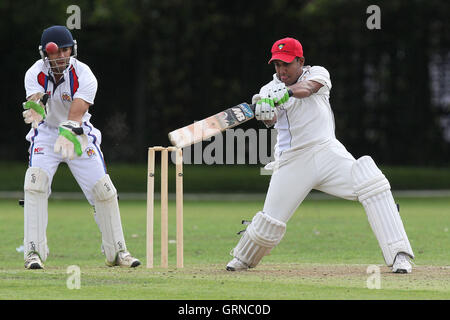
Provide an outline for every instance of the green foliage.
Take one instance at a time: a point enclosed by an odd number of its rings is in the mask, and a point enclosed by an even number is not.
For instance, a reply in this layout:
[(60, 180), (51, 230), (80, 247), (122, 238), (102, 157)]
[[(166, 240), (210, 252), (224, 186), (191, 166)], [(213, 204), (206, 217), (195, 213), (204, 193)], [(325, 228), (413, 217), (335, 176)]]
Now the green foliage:
[[(446, 92), (445, 82), (431, 83), (429, 67), (436, 61), (444, 61), (443, 67), (439, 67), (441, 79), (445, 79), (446, 52), (449, 48), (448, 1), (384, 1), (378, 4), (381, 9), (381, 30), (366, 29), (367, 7), (372, 1), (298, 0), (294, 1), (264, 0), (258, 2), (178, 0), (162, 1), (136, 0), (89, 1), (83, 0), (76, 3), (81, 9), (81, 30), (72, 30), (79, 44), (79, 59), (91, 67), (100, 82), (95, 103), (91, 110), (93, 123), (104, 133), (103, 144), (106, 160), (144, 162), (146, 146), (168, 144), (167, 132), (206, 117), (235, 104), (246, 101), (272, 78), (273, 67), (266, 64), (270, 56), (270, 48), (274, 41), (285, 36), (297, 37), (303, 44), (307, 64), (322, 65), (330, 71), (333, 85), (331, 103), (336, 116), (337, 137), (356, 155), (370, 154), (382, 163), (390, 165), (440, 165), (449, 163), (450, 149), (440, 122), (447, 117), (448, 103), (432, 95), (437, 89)], [(0, 31), (2, 70), (9, 76), (1, 79), (4, 92), (1, 104), (4, 119), (0, 159), (16, 160), (25, 158), (27, 145), (22, 138), (28, 130), (21, 120), (21, 103), (24, 99), (23, 78), (25, 72), (39, 57), (37, 50), (42, 30), (53, 24), (65, 24), (68, 17), (65, 9), (73, 2), (52, 0), (44, 1), (5, 0), (0, 3)]]
[[(270, 175), (261, 175), (260, 166), (237, 165), (184, 165), (184, 193), (266, 193), (270, 179)], [(393, 190), (431, 190), (450, 189), (450, 169), (446, 167), (382, 167), (383, 172), (389, 180)], [(114, 163), (108, 166), (108, 173), (120, 193), (137, 192), (145, 193), (147, 186), (147, 166), (141, 164), (135, 165)], [(0, 162), (0, 191), (23, 191), (23, 180), (27, 168), (27, 164)], [(58, 169), (53, 180), (52, 188), (53, 192), (81, 192), (67, 165), (61, 164)], [(155, 186), (159, 186), (160, 180), (160, 167), (156, 166)], [(169, 180), (169, 192), (175, 192), (175, 184), (174, 180)], [(169, 178), (174, 179), (175, 173), (172, 164), (169, 168)]]

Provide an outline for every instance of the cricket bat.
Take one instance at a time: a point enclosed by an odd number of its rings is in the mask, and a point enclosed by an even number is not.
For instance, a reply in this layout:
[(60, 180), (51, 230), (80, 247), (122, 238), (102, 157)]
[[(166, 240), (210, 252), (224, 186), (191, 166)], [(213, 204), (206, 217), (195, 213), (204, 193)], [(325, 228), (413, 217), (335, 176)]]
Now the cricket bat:
[[(256, 104), (241, 103), (241, 104), (234, 106), (214, 115), (181, 128), (175, 130), (169, 133), (168, 136), (171, 143), (178, 148), (182, 148), (207, 139), (219, 134), (224, 131), (246, 122), (254, 118), (255, 116), (255, 110)], [(291, 90), (288, 90), (290, 97), (293, 94)]]

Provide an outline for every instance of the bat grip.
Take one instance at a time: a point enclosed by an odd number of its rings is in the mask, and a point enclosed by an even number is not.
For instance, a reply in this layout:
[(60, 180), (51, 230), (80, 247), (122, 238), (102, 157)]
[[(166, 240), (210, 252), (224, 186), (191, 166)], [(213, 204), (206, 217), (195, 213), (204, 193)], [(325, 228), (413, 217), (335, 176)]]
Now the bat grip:
[(72, 128), (72, 131), (77, 135), (82, 135), (84, 132), (82, 127), (78, 127), (76, 128)]
[[(256, 104), (252, 104), (249, 106), (253, 112), (255, 112)], [(287, 89), (288, 91), (289, 98), (290, 97), (294, 96), (293, 95), (293, 91), (291, 89)]]
[(44, 106), (46, 105), (49, 97), (47, 93), (45, 93), (40, 100)]

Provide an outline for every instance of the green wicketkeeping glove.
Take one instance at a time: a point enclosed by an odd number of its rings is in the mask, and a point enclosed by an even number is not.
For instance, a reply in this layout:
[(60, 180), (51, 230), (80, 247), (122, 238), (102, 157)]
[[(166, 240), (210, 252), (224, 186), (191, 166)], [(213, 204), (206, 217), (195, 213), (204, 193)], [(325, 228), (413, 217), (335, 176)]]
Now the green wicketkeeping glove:
[(31, 123), (33, 128), (37, 128), (39, 123), (46, 118), (46, 103), (48, 99), (48, 95), (44, 94), (41, 99), (37, 99), (36, 101), (31, 100), (27, 101), (22, 104), (25, 111), (23, 111), (24, 122), (29, 124)]
[(62, 157), (71, 160), (75, 158), (75, 153), (77, 156), (81, 156), (88, 143), (86, 135), (83, 134), (83, 130), (78, 122), (69, 120), (68, 120), (61, 123), (59, 127), (59, 136), (56, 141), (54, 147), (54, 153), (61, 153)]

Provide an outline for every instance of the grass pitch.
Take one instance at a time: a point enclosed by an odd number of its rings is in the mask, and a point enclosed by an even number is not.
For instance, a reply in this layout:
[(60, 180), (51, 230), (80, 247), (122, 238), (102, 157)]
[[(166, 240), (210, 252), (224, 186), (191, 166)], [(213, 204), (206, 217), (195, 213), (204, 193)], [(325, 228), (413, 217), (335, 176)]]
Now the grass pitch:
[[(174, 203), (170, 203), (169, 226), (169, 269), (159, 269), (159, 206), (155, 207), (155, 269), (145, 269), (145, 250), (146, 210), (144, 201), (120, 201), (122, 222), (128, 249), (144, 263), (138, 269), (107, 268), (100, 250), (101, 236), (93, 217), (93, 210), (86, 201), (49, 200), (49, 222), (47, 231), (50, 253), (43, 270), (25, 270), (23, 266), (23, 253), (16, 250), (23, 243), (23, 209), (13, 200), (0, 200), (1, 263), (0, 268), (0, 299), (105, 299), (198, 300), (224, 299), (237, 300), (356, 299), (450, 299), (450, 198), (410, 199), (396, 199), (400, 204), (402, 218), (416, 256), (413, 274), (391, 274), (384, 261), (363, 209), (359, 203), (341, 200), (305, 201), (289, 222), (285, 238), (257, 268), (244, 272), (226, 272), (225, 265), (232, 257), (228, 254), (240, 238), (235, 233), (245, 228), (239, 223), (243, 219), (251, 219), (262, 206), (261, 202), (248, 202), (185, 201), (184, 229), (185, 269), (175, 269), (175, 216)], [(380, 272), (380, 289), (369, 289), (366, 282), (372, 274), (366, 273), (369, 265), (378, 265)], [(80, 289), (69, 289), (67, 284), (71, 274), (66, 272), (72, 264), (80, 268)]]

